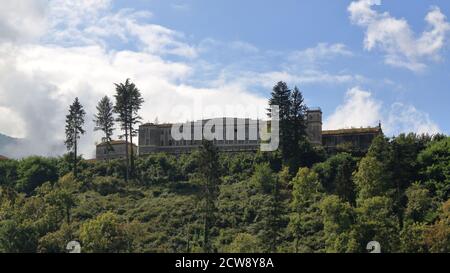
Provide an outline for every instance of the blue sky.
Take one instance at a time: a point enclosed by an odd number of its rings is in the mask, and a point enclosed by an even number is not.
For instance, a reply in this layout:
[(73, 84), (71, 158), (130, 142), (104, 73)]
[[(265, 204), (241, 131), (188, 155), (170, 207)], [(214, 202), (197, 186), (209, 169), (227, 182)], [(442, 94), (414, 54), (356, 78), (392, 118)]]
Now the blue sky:
[[(68, 106), (77, 95), (87, 111), (87, 133), (82, 140), (83, 153), (90, 157), (100, 136), (93, 132), (92, 116), (97, 102), (103, 95), (114, 95), (113, 83), (131, 78), (142, 91), (145, 101), (141, 114), (145, 121), (171, 122), (225, 115), (262, 117), (272, 86), (280, 79), (302, 90), (308, 105), (321, 107), (324, 113), (324, 129), (376, 126), (380, 120), (387, 135), (395, 135), (402, 132), (433, 133), (440, 132), (449, 134), (450, 71), (449, 67), (450, 5), (449, 1), (363, 0), (346, 1), (312, 0), (262, 0), (207, 0), (173, 1), (163, 0), (19, 0), (6, 2), (0, 13), (0, 133), (31, 139), (39, 135), (39, 146), (31, 140), (27, 153), (51, 155), (64, 153), (64, 117)], [(221, 111), (228, 106), (240, 106), (232, 111)], [(13, 155), (24, 155), (23, 151), (11, 151)]]
[[(447, 119), (450, 113), (447, 106), (450, 99), (449, 85), (450, 78), (448, 42), (440, 52), (443, 60), (427, 62), (427, 67), (424, 71), (416, 72), (386, 65), (383, 60), (384, 53), (378, 50), (366, 51), (363, 44), (365, 30), (351, 23), (347, 8), (352, 1), (329, 1), (325, 0), (307, 1), (290, 0), (276, 1), (261, 1), (255, 0), (239, 1), (117, 1), (114, 5), (114, 9), (129, 8), (144, 9), (152, 12), (153, 16), (150, 21), (184, 33), (188, 42), (199, 45), (204, 39), (213, 39), (223, 42), (243, 41), (254, 46), (261, 52), (268, 51), (277, 51), (284, 53), (316, 47), (319, 43), (333, 44), (338, 43), (344, 44), (354, 56), (334, 59), (321, 65), (321, 69), (333, 73), (359, 74), (371, 80), (358, 84), (361, 88), (370, 90), (375, 98), (383, 102), (387, 106), (398, 101), (412, 105), (429, 114), (431, 119), (436, 122), (442, 131), (448, 133), (450, 129)], [(416, 1), (399, 0), (395, 1), (383, 1), (381, 5), (373, 8), (381, 12), (389, 12), (392, 17), (406, 20), (417, 37), (428, 28), (423, 20), (433, 5), (439, 8), (444, 15), (450, 14), (450, 3), (446, 1)], [(303, 84), (299, 82), (288, 82), (292, 85), (298, 84), (311, 105), (321, 106), (326, 114), (334, 111), (337, 106), (341, 104), (346, 91), (356, 83), (338, 84)], [(240, 64), (246, 57), (246, 52), (225, 54), (221, 51), (203, 55), (208, 60), (219, 62), (224, 67)], [(277, 57), (271, 58), (264, 55), (264, 65), (267, 71), (279, 69), (283, 62)], [(247, 69), (262, 70), (260, 61), (246, 63)], [(255, 86), (254, 91), (267, 95), (270, 90)]]

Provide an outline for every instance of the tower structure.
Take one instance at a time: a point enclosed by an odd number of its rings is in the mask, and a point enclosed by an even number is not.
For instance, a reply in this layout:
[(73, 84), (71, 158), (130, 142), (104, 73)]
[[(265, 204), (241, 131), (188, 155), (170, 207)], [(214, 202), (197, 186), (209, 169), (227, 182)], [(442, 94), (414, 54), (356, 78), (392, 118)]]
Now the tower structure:
[(311, 108), (307, 110), (306, 120), (307, 126), (307, 134), (310, 141), (315, 145), (321, 145), (322, 143), (322, 112), (320, 108)]

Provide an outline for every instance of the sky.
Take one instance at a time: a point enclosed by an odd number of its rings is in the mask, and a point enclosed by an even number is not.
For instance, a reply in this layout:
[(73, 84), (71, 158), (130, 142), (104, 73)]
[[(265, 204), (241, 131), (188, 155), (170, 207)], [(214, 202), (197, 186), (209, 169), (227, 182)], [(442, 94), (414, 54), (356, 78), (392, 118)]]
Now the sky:
[(95, 145), (101, 138), (100, 132), (94, 133), (92, 120), (97, 102), (105, 95), (114, 96), (114, 84), (130, 78), (141, 91), (145, 100), (141, 113), (144, 122), (174, 122), (222, 116), (263, 118), (272, 87), (280, 80), (292, 87), (296, 86), (302, 91), (308, 107), (322, 107), (325, 129), (376, 126), (380, 121), (386, 135), (391, 136), (405, 132), (449, 134), (450, 68), (449, 40), (450, 36), (450, 2), (443, 0), (416, 1), (398, 0), (309, 0), (245, 0), (173, 0), (0, 0), (2, 5), (0, 12), (0, 133), (28, 140), (19, 147), (11, 147), (7, 155), (17, 157), (33, 154), (51, 156), (64, 154), (64, 120), (69, 105), (78, 96), (86, 111), (86, 133), (81, 140), (81, 151), (86, 158), (94, 157)]

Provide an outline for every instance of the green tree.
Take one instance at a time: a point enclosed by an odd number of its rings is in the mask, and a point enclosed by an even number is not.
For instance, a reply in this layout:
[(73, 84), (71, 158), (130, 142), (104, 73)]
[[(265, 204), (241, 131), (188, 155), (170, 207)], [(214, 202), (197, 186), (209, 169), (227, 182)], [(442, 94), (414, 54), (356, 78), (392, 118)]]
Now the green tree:
[(76, 238), (74, 235), (76, 231), (74, 226), (66, 223), (63, 223), (59, 229), (55, 231), (47, 233), (39, 239), (38, 249), (37, 252), (44, 253), (63, 253), (67, 252), (66, 247), (68, 243)]
[(367, 156), (373, 157), (379, 162), (388, 167), (392, 164), (393, 156), (392, 148), (390, 143), (388, 139), (383, 135), (378, 135), (378, 136), (374, 138), (369, 149), (367, 153)]
[(141, 123), (142, 118), (138, 114), (139, 110), (144, 102), (144, 98), (143, 100), (140, 90), (133, 84), (131, 84), (130, 91), (130, 102), (129, 107), (130, 115), (129, 128), (131, 148), (130, 158), (131, 172), (132, 176), (136, 175), (135, 174), (135, 154), (133, 150), (134, 149), (133, 144), (133, 137), (138, 135), (138, 129), (134, 128), (137, 124)]
[(106, 253), (116, 253), (129, 251), (128, 247), (132, 239), (127, 236), (125, 229), (125, 225), (122, 223), (117, 215), (111, 212), (107, 212), (99, 215), (94, 219), (87, 221), (81, 225), (79, 232), (83, 252)]
[[(269, 106), (279, 106), (279, 119), (280, 147), (284, 161), (290, 159), (290, 150), (293, 149), (291, 141), (292, 137), (290, 134), (289, 118), (291, 114), (291, 91), (285, 82), (278, 82), (273, 88), (269, 102)], [(268, 110), (268, 116), (272, 118), (272, 111), (270, 107)]]
[(307, 141), (306, 124), (306, 116), (307, 108), (304, 102), (304, 99), (302, 94), (296, 86), (290, 95), (290, 102), (289, 115), (286, 128), (289, 139), (288, 143), (285, 148), (287, 149), (288, 155), (290, 159), (290, 165), (292, 170), (297, 171), (299, 166), (310, 166), (314, 163), (307, 164), (310, 162), (307, 162), (309, 154), (312, 149), (306, 149), (305, 144), (311, 144)]
[(325, 248), (326, 252), (336, 253), (345, 252), (355, 252), (358, 248), (358, 243), (354, 231), (354, 227), (356, 219), (356, 214), (354, 209), (348, 202), (342, 201), (337, 195), (329, 195), (322, 200), (320, 206), (323, 219), (325, 240), (326, 244)]
[(400, 235), (400, 244), (401, 242), (400, 248), (401, 252), (408, 253), (425, 253), (429, 252), (425, 239), (426, 232), (427, 232), (429, 227), (425, 223), (415, 222), (409, 222), (403, 225)]
[(36, 230), (30, 225), (25, 225), (18, 222), (14, 220), (2, 220), (0, 223), (0, 253), (32, 253), (36, 251), (37, 239), (38, 235)]
[(431, 252), (436, 253), (450, 253), (450, 200), (447, 200), (442, 206), (438, 221), (435, 222), (427, 231), (425, 235), (425, 241)]
[[(278, 82), (273, 88), (269, 102), (270, 106), (275, 105), (279, 107), (280, 147), (284, 162), (289, 164), (291, 169), (296, 171), (302, 164), (305, 155), (299, 145), (302, 140), (306, 140), (306, 123), (305, 118), (307, 109), (302, 94), (296, 86), (293, 91), (283, 82)], [(271, 118), (272, 114), (270, 107), (268, 110), (268, 116)]]
[(49, 193), (46, 196), (47, 201), (49, 204), (57, 207), (59, 211), (62, 211), (65, 217), (67, 225), (71, 223), (71, 212), (72, 208), (76, 206), (76, 201), (72, 192), (71, 192), (67, 189), (61, 188), (63, 189), (54, 189)]
[(38, 187), (46, 182), (53, 182), (57, 181), (58, 177), (57, 169), (53, 161), (42, 157), (33, 156), (20, 160), (18, 166), (18, 178), (16, 188), (20, 191), (30, 194)]
[(323, 225), (321, 217), (320, 202), (324, 196), (323, 189), (319, 181), (318, 176), (315, 172), (307, 168), (301, 168), (292, 181), (293, 188), (292, 193), (291, 209), (292, 211), (288, 228), (290, 232), (294, 237), (294, 244), (295, 252), (313, 252), (318, 251), (323, 248)]
[(406, 191), (407, 203), (405, 211), (404, 220), (414, 223), (415, 222), (422, 222), (426, 220), (429, 213), (432, 207), (432, 199), (428, 189), (422, 185), (418, 183), (413, 183)]
[(266, 199), (261, 208), (261, 213), (262, 219), (261, 223), (262, 229), (260, 233), (261, 240), (266, 247), (266, 251), (272, 253), (276, 251), (281, 236), (282, 224), (282, 219), (283, 210), (279, 182), (278, 178), (271, 169), (268, 163), (256, 165), (254, 173), (250, 180), (252, 185), (257, 188), (260, 193), (263, 194)]
[(365, 248), (368, 242), (372, 241), (376, 241), (381, 244), (382, 252), (386, 252), (386, 253), (399, 251), (399, 240), (398, 236), (399, 230), (399, 220), (394, 212), (392, 199), (385, 196), (376, 196), (374, 197), (370, 197), (361, 201), (356, 209), (357, 213), (357, 226), (356, 228), (358, 236), (359, 247), (359, 251), (366, 251)]
[(357, 201), (360, 202), (366, 199), (377, 196), (388, 196), (392, 195), (392, 189), (390, 181), (390, 175), (386, 171), (385, 165), (381, 162), (375, 157), (368, 155), (362, 159), (359, 163), (358, 169), (354, 176), (354, 180), (356, 185), (357, 191)]
[[(140, 122), (141, 118), (138, 113), (144, 101), (140, 92), (134, 84), (128, 78), (125, 83), (115, 84), (116, 88), (116, 96), (115, 94), (116, 103), (114, 109), (118, 115), (117, 122), (118, 120), (124, 133), (125, 134), (121, 136), (125, 138), (126, 146), (125, 150), (126, 154), (126, 161), (127, 171), (126, 180), (128, 181), (129, 176), (134, 174), (134, 163), (133, 140), (133, 136), (136, 136), (137, 132), (134, 126)], [(130, 146), (128, 144), (128, 140), (130, 140)], [(129, 146), (131, 149), (129, 152)]]
[(232, 242), (227, 246), (225, 248), (225, 252), (232, 253), (261, 253), (262, 251), (258, 237), (248, 233), (238, 233), (234, 238)]
[(442, 203), (450, 198), (450, 137), (447, 137), (440, 140), (431, 142), (428, 147), (419, 154), (418, 159), (418, 163), (420, 167), (421, 180), (425, 183), (432, 193), (438, 197)]
[(18, 168), (18, 162), (15, 160), (0, 160), (0, 186), (5, 186), (14, 187), (18, 178), (17, 170)]
[(203, 252), (208, 253), (213, 252), (213, 249), (211, 237), (211, 229), (215, 226), (217, 219), (217, 205), (219, 192), (220, 178), (220, 168), (217, 148), (213, 144), (211, 141), (204, 140), (198, 154), (197, 165), (199, 166), (197, 174), (198, 183), (200, 184), (201, 188), (200, 197), (203, 203), (202, 207), (203, 229)]
[(418, 181), (420, 179), (419, 174), (419, 170), (417, 161), (417, 157), (419, 153), (425, 146), (423, 139), (412, 133), (407, 135), (402, 134), (392, 139), (391, 143), (392, 151), (392, 162), (391, 166), (392, 174), (392, 183), (395, 188), (395, 209), (400, 219), (402, 219), (403, 207), (405, 207), (407, 201), (406, 198), (405, 191), (414, 181)]
[(77, 156), (78, 146), (78, 140), (85, 132), (83, 128), (85, 112), (77, 97), (69, 109), (69, 113), (66, 117), (66, 138), (65, 143), (68, 151), (73, 153), (73, 173), (76, 178), (78, 174), (77, 166), (78, 160)]
[(340, 153), (336, 155), (331, 157), (324, 162), (320, 163), (314, 165), (313, 169), (318, 175), (322, 185), (327, 192), (328, 193), (337, 195), (344, 200), (354, 204), (355, 200), (355, 194), (356, 190), (352, 175), (356, 168), (356, 162), (350, 154), (346, 153)]
[(114, 149), (110, 143), (112, 139), (114, 128), (114, 107), (108, 96), (104, 96), (100, 101), (97, 106), (97, 113), (95, 117), (94, 121), (96, 125), (94, 129), (96, 131), (101, 131), (105, 134), (102, 138), (102, 142), (108, 144), (108, 151), (112, 151)]
[(276, 185), (277, 182), (276, 177), (271, 169), (269, 164), (267, 163), (262, 163), (264, 164), (259, 164), (255, 166), (255, 170), (254, 173), (251, 178), (251, 183), (256, 187), (264, 194), (271, 194), (274, 192)]

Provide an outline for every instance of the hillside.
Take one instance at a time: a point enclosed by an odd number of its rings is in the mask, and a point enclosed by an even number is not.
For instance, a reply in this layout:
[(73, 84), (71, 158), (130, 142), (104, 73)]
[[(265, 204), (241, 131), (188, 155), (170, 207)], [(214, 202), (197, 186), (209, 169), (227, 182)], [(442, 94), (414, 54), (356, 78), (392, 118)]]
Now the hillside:
[[(204, 150), (180, 156), (157, 154), (136, 159), (136, 177), (126, 183), (124, 161), (81, 161), (77, 180), (72, 176), (69, 157), (51, 158), (32, 157), (17, 161), (0, 161), (0, 252), (64, 252), (67, 241), (80, 240), (83, 252), (200, 252), (207, 251), (230, 252), (366, 252), (367, 243), (374, 240), (380, 242), (383, 252), (450, 252), (450, 228), (448, 224), (450, 213), (450, 137), (433, 138), (411, 135), (389, 139), (377, 137), (366, 155), (362, 157), (343, 151), (335, 155), (328, 155), (319, 149), (313, 150), (306, 148), (302, 153), (303, 163), (289, 170), (278, 153), (243, 153), (215, 154)], [(208, 219), (209, 228), (205, 230), (205, 219)], [(205, 246), (206, 230), (209, 245)]]

